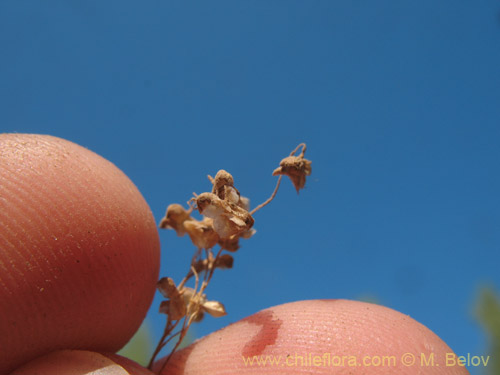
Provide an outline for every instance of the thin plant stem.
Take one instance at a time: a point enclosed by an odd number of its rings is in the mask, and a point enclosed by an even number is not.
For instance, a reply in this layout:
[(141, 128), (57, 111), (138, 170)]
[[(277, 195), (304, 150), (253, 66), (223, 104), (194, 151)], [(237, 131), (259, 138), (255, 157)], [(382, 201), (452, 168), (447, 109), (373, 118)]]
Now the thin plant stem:
[(191, 323), (191, 316), (189, 319), (189, 323), (186, 327), (187, 316), (183, 320), (183, 325), (179, 333), (179, 338), (175, 345), (167, 357), (161, 368), (159, 372), (161, 374), (169, 361), (176, 350), (177, 350), (185, 336), (186, 335)]
[(188, 273), (179, 284), (177, 288), (180, 289), (182, 289), (187, 281), (194, 275), (191, 270)]
[[(211, 259), (213, 262), (213, 255), (210, 249), (206, 249), (206, 256), (207, 264), (207, 268), (210, 268), (211, 266)], [(205, 268), (204, 273), (203, 282), (207, 282), (208, 276), (208, 270), (206, 269)]]
[(199, 280), (199, 276), (194, 267), (192, 266), (191, 265), (191, 270), (193, 273), (195, 277), (195, 283), (194, 292), (195, 290), (195, 293), (198, 288)]
[(217, 260), (221, 254), (223, 250), (223, 248), (221, 247), (218, 252), (214, 260), (214, 262), (212, 266), (211, 265), (209, 275), (207, 281), (207, 283), (210, 282), (211, 279), (215, 270), (215, 268), (214, 266)]
[(201, 249), (197, 249), (197, 250), (193, 256), (190, 269), (187, 274), (179, 284), (177, 288), (179, 289), (179, 290), (183, 288), (186, 282), (194, 275), (192, 271), (193, 267), (193, 265), (199, 257), (201, 253)]
[(154, 361), (159, 353), (163, 348), (165, 344), (169, 342), (171, 338), (175, 336), (175, 335), (171, 337), (166, 340), (167, 336), (173, 331), (180, 321), (180, 320), (177, 321), (172, 325), (171, 321), (168, 318), (167, 323), (164, 332), (151, 358), (147, 367), (149, 369), (151, 369), (154, 362)]
[(302, 148), (302, 150), (300, 155), (299, 156), (299, 157), (303, 157), (305, 153), (306, 149), (306, 145), (305, 143), (301, 143), (291, 152), (290, 156), (294, 156), (297, 151), (298, 151), (301, 146)]
[(256, 207), (250, 212), (250, 215), (252, 215), (260, 209), (264, 207), (272, 201), (275, 197), (278, 191), (282, 177), (282, 175), (280, 175), (277, 182), (276, 186), (270, 198), (267, 199), (267, 200)]

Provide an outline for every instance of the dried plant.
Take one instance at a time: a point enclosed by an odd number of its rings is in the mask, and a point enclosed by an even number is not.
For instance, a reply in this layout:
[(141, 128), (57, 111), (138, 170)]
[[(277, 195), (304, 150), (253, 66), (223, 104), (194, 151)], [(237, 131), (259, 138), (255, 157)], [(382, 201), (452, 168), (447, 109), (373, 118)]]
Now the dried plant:
[[(177, 286), (170, 277), (161, 278), (157, 284), (158, 289), (165, 299), (160, 305), (160, 313), (166, 314), (167, 319), (165, 329), (149, 363), (149, 369), (160, 352), (170, 341), (176, 339), (176, 343), (163, 364), (162, 370), (181, 343), (192, 323), (201, 321), (206, 313), (216, 318), (226, 315), (225, 307), (221, 302), (208, 300), (205, 291), (216, 269), (231, 269), (234, 261), (232, 254), (223, 253), (223, 251), (236, 252), (239, 248), (239, 239), (248, 239), (255, 234), (253, 214), (273, 200), (277, 193), (283, 175), (289, 176), (298, 193), (304, 186), (307, 176), (311, 174), (311, 161), (304, 159), (306, 144), (300, 144), (291, 154), (280, 162), (280, 166), (272, 173), (279, 176), (275, 189), (270, 198), (250, 211), (248, 198), (243, 197), (235, 187), (232, 175), (225, 170), (221, 170), (213, 177), (207, 176), (212, 185), (211, 191), (196, 195), (189, 200), (187, 209), (178, 204), (172, 204), (167, 207), (166, 216), (160, 221), (160, 228), (175, 230), (178, 236), (183, 236), (187, 233), (196, 248), (187, 274)], [(195, 209), (204, 217), (200, 220), (195, 219), (191, 215)], [(189, 287), (185, 284), (194, 277), (194, 287)], [(302, 147), (301, 153), (295, 157), (295, 153)], [(214, 254), (214, 248), (218, 245), (219, 249)]]

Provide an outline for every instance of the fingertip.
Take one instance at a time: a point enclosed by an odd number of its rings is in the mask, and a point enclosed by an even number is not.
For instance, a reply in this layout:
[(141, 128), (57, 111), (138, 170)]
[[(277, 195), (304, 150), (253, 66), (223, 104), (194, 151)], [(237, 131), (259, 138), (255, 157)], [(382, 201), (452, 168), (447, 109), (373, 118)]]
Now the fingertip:
[(0, 373), (4, 373), (37, 356), (59, 349), (83, 349), (114, 352), (124, 346), (139, 327), (152, 302), (158, 277), (160, 254), (159, 238), (154, 218), (144, 198), (129, 178), (112, 163), (91, 151), (74, 143), (56, 137), (24, 134), (0, 134), (0, 271), (0, 354)]
[[(315, 300), (295, 302), (270, 308), (248, 317), (202, 339), (174, 355), (162, 374), (176, 375), (215, 374), (231, 370), (235, 373), (252, 374), (297, 374), (301, 373), (330, 374), (334, 371), (340, 374), (468, 374), (467, 370), (460, 366), (449, 366), (445, 361), (448, 355), (453, 355), (452, 351), (440, 338), (427, 328), (408, 316), (382, 306), (361, 302), (341, 300)], [(405, 362), (407, 353), (414, 357), (414, 363)], [(433, 356), (436, 366), (432, 366), (426, 361)], [(157, 371), (161, 368), (161, 360), (152, 370)]]

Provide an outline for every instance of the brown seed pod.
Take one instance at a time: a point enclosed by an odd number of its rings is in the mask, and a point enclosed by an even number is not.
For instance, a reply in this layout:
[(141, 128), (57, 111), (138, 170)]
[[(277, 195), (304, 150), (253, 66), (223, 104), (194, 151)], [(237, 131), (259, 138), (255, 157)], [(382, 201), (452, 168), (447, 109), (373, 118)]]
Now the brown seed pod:
[(241, 196), (240, 197), (238, 204), (237, 202), (238, 206), (239, 206), (245, 210), (248, 211), (250, 210), (250, 202), (249, 198)]
[(194, 220), (185, 221), (183, 225), (185, 230), (188, 234), (192, 242), (197, 248), (202, 249), (211, 249), (217, 244), (219, 240), (219, 236), (216, 232), (213, 225), (213, 221), (211, 218), (205, 217), (202, 221)]
[(233, 235), (228, 238), (222, 239), (220, 239), (218, 243), (221, 247), (223, 249), (231, 252), (235, 252), (240, 248), (239, 243), (239, 238), (241, 238), (237, 235)]
[(291, 153), (291, 155), (283, 159), (280, 163), (280, 167), (279, 167), (273, 171), (273, 176), (280, 175), (284, 175), (288, 176), (291, 180), (298, 194), (300, 189), (304, 188), (306, 180), (306, 176), (310, 175), (312, 170), (311, 167), (311, 161), (304, 159), (304, 155), (306, 148), (305, 144), (301, 144), (297, 149), (301, 146), (303, 147), (301, 154), (298, 156), (294, 156), (295, 150)]
[(225, 187), (233, 187), (234, 189), (234, 180), (231, 174), (224, 170), (219, 170), (213, 180), (213, 184), (212, 193), (213, 194), (217, 195), (220, 199), (225, 199)]
[(204, 316), (204, 313), (201, 309), (192, 315), (192, 322), (198, 323), (199, 322), (203, 320)]
[(161, 294), (166, 298), (174, 298), (179, 295), (180, 297), (180, 293), (177, 289), (174, 282), (172, 278), (166, 277), (162, 277), (157, 283), (157, 287)]
[(236, 204), (226, 200), (222, 200), (214, 194), (210, 193), (202, 193), (196, 198), (196, 202), (199, 212), (203, 215), (213, 219), (213, 227), (221, 239), (225, 239), (230, 237), (233, 235), (238, 235), (245, 231), (249, 230), (254, 225), (254, 219), (247, 211)]
[(182, 300), (181, 302), (177, 301), (177, 303), (173, 303), (172, 300), (168, 300), (160, 302), (159, 312), (168, 315), (168, 317), (172, 320), (178, 320), (183, 318), (186, 314), (186, 308), (184, 303)]
[(187, 315), (192, 316), (194, 321), (198, 321), (202, 319), (204, 313), (208, 313), (210, 315), (214, 317), (219, 317), (223, 316), (227, 314), (223, 304), (217, 301), (208, 301), (205, 294), (200, 293), (196, 293), (194, 289), (186, 287), (184, 288), (182, 293), (184, 301), (188, 308)]
[(184, 222), (192, 219), (190, 215), (192, 209), (185, 210), (181, 205), (177, 204), (170, 204), (167, 209), (165, 217), (161, 221), (159, 227), (165, 229), (174, 229), (178, 236), (182, 236), (186, 233), (185, 229), (183, 225)]
[[(213, 260), (213, 267), (221, 269), (228, 269), (232, 268), (234, 260), (230, 254), (222, 254)], [(209, 269), (209, 259), (202, 259), (197, 261), (193, 264), (194, 270), (195, 268), (196, 273), (200, 273)], [(192, 270), (187, 274), (192, 276)]]
[(214, 268), (225, 269), (229, 269), (233, 267), (234, 260), (232, 256), (229, 254), (223, 254), (218, 257), (215, 260)]
[(233, 252), (237, 251), (240, 248), (239, 243), (239, 238), (248, 239), (251, 237), (256, 233), (255, 229), (251, 228), (251, 229), (244, 231), (237, 235), (233, 235), (228, 238), (224, 239), (220, 239), (218, 243), (223, 249)]
[(192, 288), (188, 287), (184, 287), (182, 291), (182, 296), (187, 307), (187, 314), (193, 322), (198, 322), (202, 320), (204, 316), (201, 306), (206, 300), (206, 296), (204, 294), (198, 293)]
[(174, 281), (171, 278), (165, 277), (158, 281), (157, 287), (160, 292), (164, 297), (170, 299), (167, 301), (163, 301), (160, 306), (160, 313), (164, 313), (168, 315), (170, 319), (175, 320), (180, 319), (186, 315), (186, 305), (183, 297), (181, 293), (175, 285)]
[[(196, 272), (198, 274), (208, 269), (208, 259), (201, 259), (193, 263), (192, 266)], [(191, 269), (188, 273), (189, 278), (190, 277), (193, 275), (193, 271)]]
[(229, 186), (224, 186), (224, 198), (220, 198), (222, 199), (238, 205), (239, 205), (240, 199), (240, 194), (236, 188)]

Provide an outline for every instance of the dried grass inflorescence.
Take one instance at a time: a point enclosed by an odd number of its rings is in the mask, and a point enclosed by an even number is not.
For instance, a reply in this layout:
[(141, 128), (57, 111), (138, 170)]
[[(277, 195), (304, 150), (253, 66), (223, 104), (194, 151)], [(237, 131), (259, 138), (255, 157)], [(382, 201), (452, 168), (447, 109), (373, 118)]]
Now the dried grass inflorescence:
[[(231, 269), (234, 261), (233, 256), (222, 251), (236, 252), (240, 247), (239, 242), (241, 238), (248, 239), (255, 234), (253, 214), (273, 200), (278, 190), (283, 175), (289, 176), (297, 191), (304, 187), (306, 176), (311, 175), (311, 161), (304, 159), (306, 144), (300, 144), (291, 154), (280, 162), (280, 167), (274, 171), (272, 175), (280, 175), (275, 189), (270, 198), (251, 211), (248, 198), (243, 197), (234, 185), (233, 175), (224, 170), (219, 170), (215, 177), (207, 176), (212, 185), (210, 192), (204, 192), (191, 198), (187, 209), (178, 204), (172, 204), (168, 206), (165, 217), (160, 222), (160, 228), (175, 230), (178, 236), (188, 235), (196, 249), (192, 258), (188, 273), (177, 286), (171, 278), (165, 277), (158, 282), (157, 288), (165, 299), (160, 306), (160, 313), (166, 314), (167, 320), (163, 335), (150, 361), (150, 369), (158, 353), (173, 339), (177, 338), (176, 343), (163, 365), (165, 366), (173, 353), (179, 346), (192, 323), (201, 321), (206, 313), (216, 318), (226, 315), (225, 307), (221, 302), (208, 300), (205, 291), (216, 269)], [(191, 215), (196, 209), (202, 217), (199, 221)], [(187, 287), (186, 283), (194, 277), (194, 287)], [(295, 157), (295, 153), (302, 147), (301, 153)], [(219, 246), (218, 252), (214, 253), (215, 246)]]

